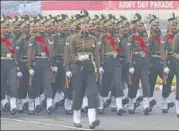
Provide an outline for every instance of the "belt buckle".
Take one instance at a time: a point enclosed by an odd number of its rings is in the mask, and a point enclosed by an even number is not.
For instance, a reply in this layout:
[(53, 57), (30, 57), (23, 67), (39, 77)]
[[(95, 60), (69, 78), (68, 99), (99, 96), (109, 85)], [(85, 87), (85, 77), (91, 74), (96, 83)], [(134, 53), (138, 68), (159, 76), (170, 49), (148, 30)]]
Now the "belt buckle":
[(113, 57), (116, 58), (118, 56), (115, 54), (113, 54)]
[(11, 53), (7, 53), (6, 56), (7, 58), (11, 58)]
[(43, 52), (42, 51), (41, 56), (45, 56), (47, 55)]
[(140, 54), (141, 54), (141, 57), (145, 57), (145, 52), (142, 51)]

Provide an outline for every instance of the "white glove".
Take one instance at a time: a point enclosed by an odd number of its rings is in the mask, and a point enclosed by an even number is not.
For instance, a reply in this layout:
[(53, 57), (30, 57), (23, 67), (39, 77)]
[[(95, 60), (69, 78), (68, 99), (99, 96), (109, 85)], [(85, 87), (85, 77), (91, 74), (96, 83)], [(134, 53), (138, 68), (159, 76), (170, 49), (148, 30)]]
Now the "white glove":
[(164, 71), (166, 74), (169, 74), (170, 70), (167, 66), (166, 68), (165, 66)]
[(57, 72), (58, 71), (58, 67), (55, 66), (52, 68), (53, 72)]
[(100, 67), (99, 69), (99, 73), (102, 74), (104, 73), (104, 71), (103, 67)]
[(79, 55), (79, 60), (81, 61), (89, 59), (89, 55)]
[(17, 76), (18, 78), (22, 78), (23, 77), (22, 72), (18, 71), (20, 72), (17, 72)]
[(67, 77), (70, 78), (72, 77), (72, 72), (71, 71), (67, 71), (66, 74)]
[(29, 74), (33, 76), (35, 73), (36, 72), (32, 69), (30, 69), (29, 72)]
[(132, 67), (130, 68), (129, 69), (129, 73), (134, 74), (135, 69)]

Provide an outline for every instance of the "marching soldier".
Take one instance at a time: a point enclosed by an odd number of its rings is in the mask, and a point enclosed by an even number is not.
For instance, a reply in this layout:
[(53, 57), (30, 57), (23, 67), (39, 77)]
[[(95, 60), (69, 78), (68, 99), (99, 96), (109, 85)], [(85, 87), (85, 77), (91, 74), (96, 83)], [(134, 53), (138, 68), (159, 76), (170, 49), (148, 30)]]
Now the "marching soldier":
[(96, 109), (99, 105), (98, 91), (97, 88), (96, 81), (96, 77), (97, 69), (99, 69), (99, 55), (98, 49), (96, 43), (96, 39), (88, 33), (89, 23), (90, 17), (88, 16), (88, 12), (83, 10), (82, 12), (81, 10), (81, 16), (80, 21), (81, 21), (80, 25), (80, 29), (81, 29), (79, 33), (72, 37), (69, 44), (70, 48), (69, 54), (70, 58), (70, 63), (72, 67), (71, 72), (68, 64), (65, 66), (66, 72), (66, 76), (70, 78), (71, 78), (71, 85), (73, 89), (73, 105), (74, 109), (73, 120), (75, 127), (82, 127), (81, 122), (81, 107), (83, 98), (85, 94), (87, 95), (88, 99), (88, 115), (90, 128), (94, 128), (100, 124), (100, 122), (96, 117)]
[[(126, 55), (126, 50), (125, 39), (121, 44), (120, 41), (120, 35), (124, 35), (120, 32), (121, 33), (116, 33), (115, 31), (115, 27), (112, 25), (110, 24), (113, 24), (113, 19), (112, 17), (106, 21), (108, 25), (108, 33), (103, 34), (100, 39), (99, 42), (101, 49), (100, 48), (102, 63), (103, 69), (104, 67), (104, 72), (103, 76), (102, 83), (100, 91), (100, 106), (98, 109), (99, 113), (102, 114), (104, 113), (105, 104), (105, 99), (109, 94), (108, 95), (110, 87), (114, 93), (113, 92), (113, 96), (116, 96), (115, 102), (117, 107), (117, 113), (118, 115), (122, 115), (124, 111), (123, 108), (123, 95), (124, 97), (122, 82), (121, 74), (122, 72), (122, 61), (125, 59)], [(126, 18), (122, 16), (120, 22), (118, 22), (118, 27), (119, 25), (122, 27), (126, 27), (128, 23)], [(119, 48), (123, 48), (120, 50), (120, 54), (118, 54), (118, 52)], [(110, 103), (111, 102), (107, 102), (106, 100), (106, 103)], [(119, 23), (122, 22), (123, 24)], [(126, 31), (125, 28), (124, 31)]]
[(176, 84), (177, 82), (176, 89), (176, 113), (179, 118), (179, 30), (178, 28), (178, 32), (174, 39), (174, 45), (173, 43), (174, 47), (174, 56), (176, 60), (176, 70), (175, 68), (176, 74), (176, 82), (177, 80)]
[(174, 37), (176, 33), (177, 25), (177, 20), (174, 13), (173, 13), (171, 18), (168, 19), (169, 24), (168, 27), (168, 31), (167, 35), (166, 35), (162, 38), (161, 45), (161, 62), (163, 70), (163, 77), (164, 83), (162, 93), (163, 100), (162, 98), (162, 112), (164, 113), (168, 113), (169, 108), (174, 106), (174, 103), (168, 101), (168, 98), (171, 92), (171, 85), (174, 77), (176, 66), (176, 61), (174, 57), (173, 58), (173, 53), (172, 46), (174, 41)]
[(29, 88), (28, 83), (28, 76), (29, 76), (27, 65), (27, 54), (28, 44), (30, 33), (29, 35), (29, 30), (27, 30), (29, 27), (29, 22), (25, 20), (21, 23), (20, 22), (21, 28), (21, 35), (19, 39), (17, 40), (16, 49), (18, 53), (20, 55), (19, 58), (18, 62), (19, 60), (21, 71), (22, 69), (23, 76), (19, 84), (18, 92), (19, 104), (18, 110), (20, 113), (24, 112), (24, 110), (27, 106), (27, 93)]
[(139, 80), (141, 80), (143, 92), (143, 104), (144, 114), (147, 115), (151, 112), (151, 109), (149, 105), (150, 89), (149, 81), (149, 77), (148, 73), (150, 68), (150, 63), (147, 56), (148, 51), (147, 46), (147, 37), (146, 32), (142, 18), (140, 14), (136, 13), (133, 21), (135, 24), (136, 33), (130, 36), (129, 37), (129, 43), (127, 44), (131, 44), (131, 50), (132, 62), (134, 67), (131, 66), (129, 69), (130, 76), (129, 76), (131, 79), (131, 83), (129, 87), (129, 91), (128, 95), (129, 99), (129, 107), (128, 105), (129, 113), (135, 114), (135, 107), (134, 102), (139, 85)]
[[(15, 47), (16, 35), (15, 37), (13, 30), (11, 33), (10, 30), (5, 33), (1, 32), (1, 101), (3, 106), (3, 101), (5, 98), (6, 92), (8, 87), (9, 87), (10, 93), (10, 110), (12, 115), (15, 115), (17, 110), (17, 96), (19, 79), (22, 78), (22, 73), (20, 70), (19, 65), (17, 59), (18, 54), (17, 53)], [(11, 28), (17, 25), (12, 21), (12, 22), (8, 21), (8, 23), (2, 23), (2, 28), (9, 26)]]
[[(55, 65), (54, 67), (54, 51), (53, 53), (54, 47), (54, 38), (53, 34), (51, 35), (49, 30), (47, 28), (46, 34), (42, 31), (40, 30), (35, 29), (31, 30), (33, 31), (29, 41), (28, 49), (28, 53), (27, 57), (29, 74), (29, 82), (31, 86), (30, 89), (31, 89), (29, 93), (29, 112), (30, 114), (34, 114), (34, 98), (37, 98), (43, 92), (46, 99), (47, 111), (47, 113), (51, 114), (54, 110), (54, 107), (51, 105), (53, 104), (52, 101), (53, 96), (52, 87), (51, 83), (54, 83), (55, 79), (55, 71), (56, 73), (58, 69)], [(36, 20), (36, 25), (39, 26), (43, 21), (39, 20)], [(44, 22), (48, 22), (49, 18), (47, 21)]]
[[(6, 95), (5, 99), (1, 100), (1, 102), (2, 106), (1, 106), (3, 111), (6, 112), (4, 111), (9, 111), (10, 109), (10, 105), (9, 101), (7, 97), (7, 93), (5, 93)], [(2, 24), (1, 29), (2, 27), (1, 31), (3, 31), (1, 33), (2, 35), (4, 30), (4, 34), (6, 29), (7, 31), (7, 27), (4, 27), (5, 25), (8, 21), (8, 20), (4, 15), (2, 16), (1, 17), (1, 26)], [(6, 83), (6, 87), (8, 86)], [(0, 36), (2, 37), (4, 35)], [(6, 90), (7, 90), (8, 89), (6, 89)]]
[(61, 88), (58, 90), (62, 91), (59, 93), (65, 92), (62, 94), (64, 94), (66, 98), (64, 98), (59, 102), (61, 102), (61, 106), (64, 102), (64, 106), (66, 114), (72, 114), (72, 90), (69, 90), (63, 87), (65, 87), (65, 79), (66, 75), (65, 74), (65, 70), (63, 65), (64, 57), (64, 50), (66, 42), (66, 38), (67, 39), (69, 34), (67, 29), (68, 27), (67, 23), (67, 19), (65, 15), (62, 14), (58, 19), (58, 22), (60, 26), (60, 31), (58, 31), (58, 33), (56, 37), (55, 52), (55, 59), (57, 66), (58, 64), (58, 69), (59, 69), (57, 73), (56, 80), (57, 80), (55, 85)]
[(155, 87), (157, 78), (159, 75), (162, 79), (162, 75), (163, 71), (161, 67), (160, 60), (160, 52), (161, 36), (162, 36), (161, 32), (159, 28), (159, 19), (154, 15), (150, 16), (152, 17), (149, 22), (151, 26), (150, 31), (150, 35), (148, 40), (149, 46), (148, 44), (149, 52), (149, 58), (151, 65), (149, 77), (150, 85), (151, 88), (150, 105), (152, 109), (154, 105), (156, 105), (157, 102), (153, 97)]
[[(70, 29), (71, 27), (71, 32), (69, 36), (66, 39), (66, 44), (64, 48), (64, 52), (65, 58), (64, 56), (64, 61), (63, 65), (65, 69), (66, 65), (70, 65), (68, 66), (71, 67), (70, 64), (70, 60), (69, 62), (70, 58), (69, 60), (70, 56), (67, 54), (69, 54), (70, 48), (69, 44), (71, 40), (73, 37), (74, 36), (79, 33), (79, 26), (78, 28), (80, 21), (79, 22), (80, 14), (76, 14), (73, 18), (72, 16), (72, 19), (71, 19), (69, 24), (71, 24)], [(73, 97), (73, 89), (71, 85), (70, 81), (69, 79), (69, 83), (65, 83), (70, 85), (69, 86), (69, 87), (66, 85), (64, 90), (65, 92), (65, 101), (64, 106), (66, 114), (70, 114), (74, 113), (72, 111), (73, 101), (72, 103)]]

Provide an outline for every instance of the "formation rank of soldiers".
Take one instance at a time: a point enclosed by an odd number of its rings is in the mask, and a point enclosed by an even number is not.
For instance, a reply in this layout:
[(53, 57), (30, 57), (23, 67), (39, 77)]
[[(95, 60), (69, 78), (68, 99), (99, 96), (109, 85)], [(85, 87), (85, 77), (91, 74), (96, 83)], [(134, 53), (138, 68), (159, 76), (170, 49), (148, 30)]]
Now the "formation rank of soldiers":
[[(100, 124), (100, 120), (96, 118), (96, 114), (106, 114), (105, 109), (110, 106), (112, 111), (117, 112), (117, 115), (123, 115), (127, 110), (131, 114), (135, 114), (136, 107), (142, 106), (145, 115), (149, 115), (157, 102), (153, 97), (156, 80), (158, 75), (163, 79), (163, 89), (161, 94), (162, 100), (162, 112), (167, 114), (171, 107), (176, 107), (176, 113), (179, 118), (179, 32), (177, 32), (177, 19), (174, 13), (168, 20), (168, 26), (167, 35), (162, 35), (159, 26), (159, 19), (153, 14), (149, 20), (150, 30), (150, 34), (148, 34), (144, 25), (142, 16), (136, 13), (133, 19), (129, 22), (125, 16), (120, 16), (117, 18), (110, 14), (106, 16), (102, 14), (101, 16), (96, 15), (92, 19), (86, 10), (82, 10), (80, 13), (70, 18), (64, 14), (59, 15), (55, 17), (50, 16), (43, 16), (39, 15), (34, 17), (28, 15), (11, 18), (9, 17), (1, 16), (1, 109), (1, 114), (5, 111), (10, 111), (12, 115), (25, 112), (23, 110), (28, 110), (29, 115), (33, 115), (45, 109), (50, 115), (59, 107), (64, 107), (65, 113), (73, 115), (74, 127), (82, 127), (81, 120), (81, 112), (87, 113), (89, 120), (89, 127), (93, 129)], [(176, 104), (168, 100), (171, 90), (171, 86), (174, 75), (177, 77), (176, 98)], [(143, 94), (136, 97), (139, 87), (140, 80), (141, 82)], [(125, 84), (128, 90), (126, 97), (124, 94)], [(125, 104), (128, 109), (124, 109)]]

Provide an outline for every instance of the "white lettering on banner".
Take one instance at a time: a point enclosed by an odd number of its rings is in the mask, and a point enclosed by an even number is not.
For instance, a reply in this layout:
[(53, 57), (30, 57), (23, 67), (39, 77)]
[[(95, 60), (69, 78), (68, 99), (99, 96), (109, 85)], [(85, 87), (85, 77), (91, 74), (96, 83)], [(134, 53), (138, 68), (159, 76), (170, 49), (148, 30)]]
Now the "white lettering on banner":
[(136, 2), (134, 1), (119, 1), (119, 8), (135, 8)]
[(173, 6), (173, 2), (171, 1), (150, 1), (150, 4), (151, 8), (175, 8)]
[(147, 1), (138, 1), (137, 4), (138, 2), (137, 6), (138, 4), (138, 8), (148, 8), (148, 6), (149, 2)]

